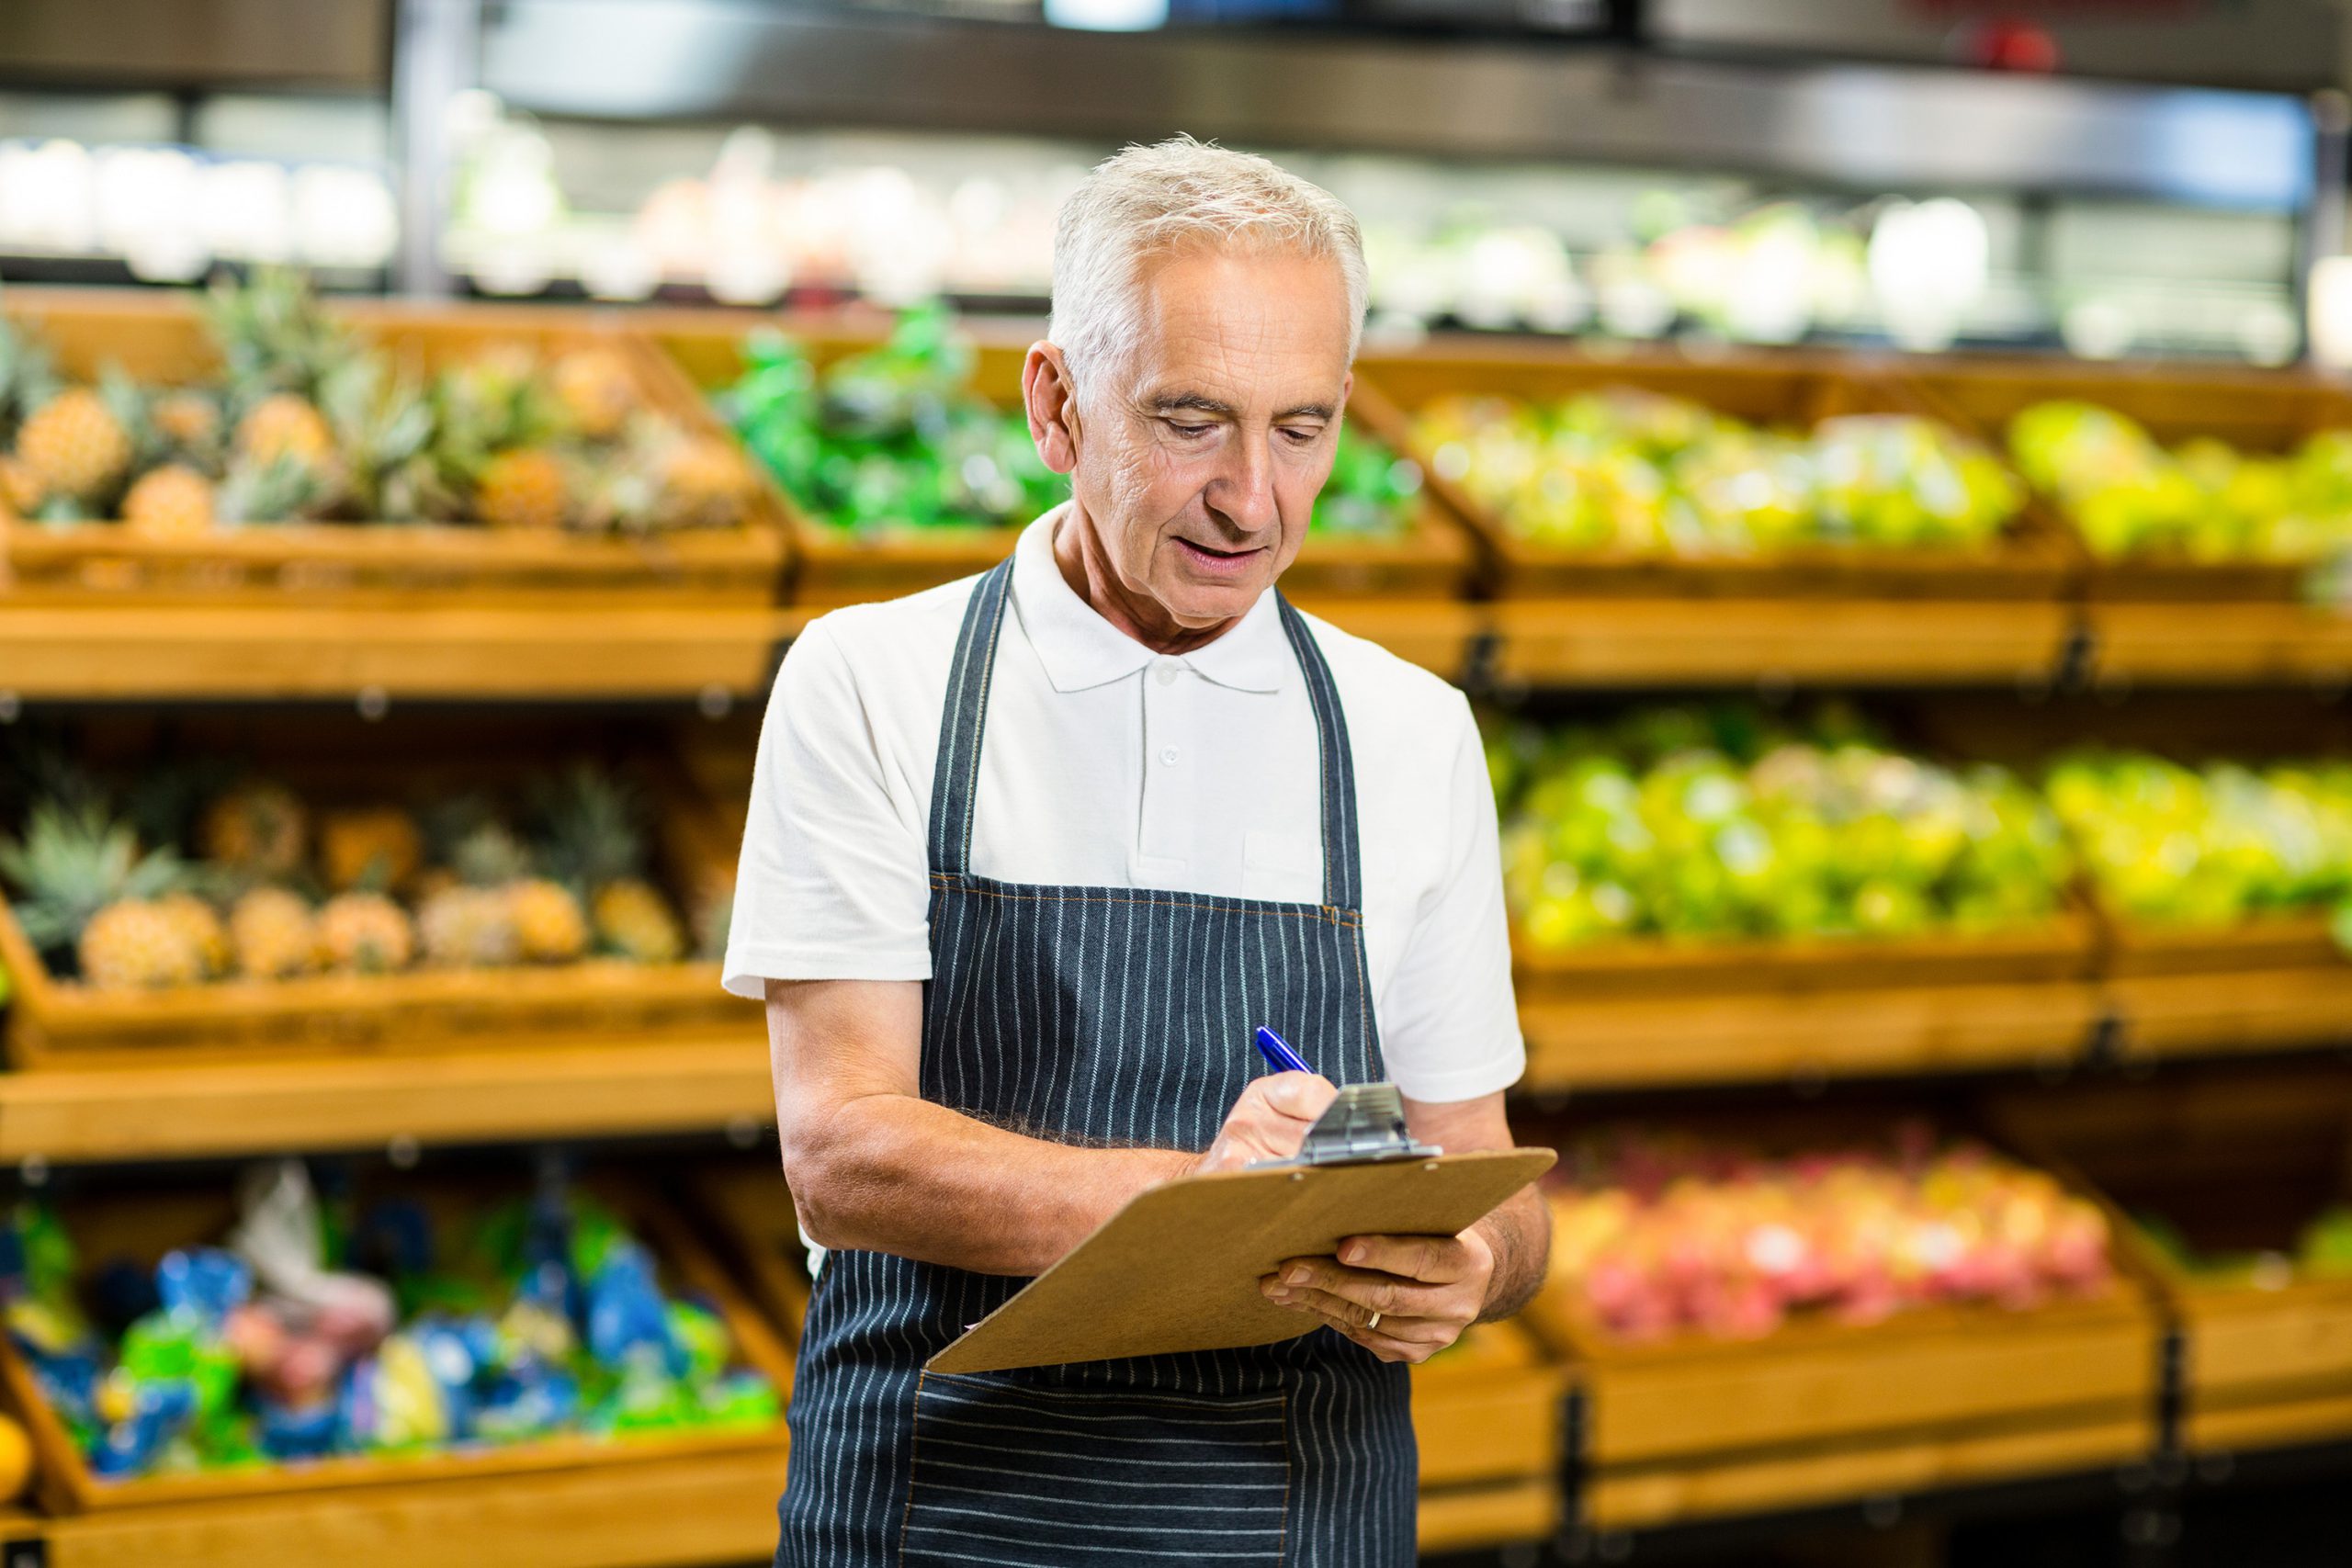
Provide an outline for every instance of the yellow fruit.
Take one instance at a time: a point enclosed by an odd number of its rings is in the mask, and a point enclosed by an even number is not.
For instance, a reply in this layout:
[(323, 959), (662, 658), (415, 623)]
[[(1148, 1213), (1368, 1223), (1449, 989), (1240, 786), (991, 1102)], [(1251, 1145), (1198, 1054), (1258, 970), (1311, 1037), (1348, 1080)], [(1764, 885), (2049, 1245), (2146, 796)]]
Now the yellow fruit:
[(393, 890), (405, 886), (415, 874), (423, 854), (422, 834), (413, 819), (396, 807), (367, 807), (330, 813), (322, 818), (319, 831), (319, 860), (326, 883), (337, 891), (346, 891), (365, 886), (375, 890)]
[(679, 921), (659, 892), (645, 882), (631, 878), (610, 882), (596, 893), (593, 906), (596, 933), (607, 946), (638, 962), (649, 964), (676, 963), (684, 952), (684, 940)]
[(25, 1493), (31, 1476), (34, 1460), (28, 1436), (21, 1425), (6, 1416), (0, 1416), (0, 1505), (12, 1504)]
[(752, 473), (742, 454), (731, 442), (714, 436), (686, 434), (669, 446), (662, 466), (661, 477), (673, 526), (729, 526), (741, 521), (740, 513), (752, 484)]
[(203, 856), (231, 868), (266, 876), (288, 876), (302, 863), (308, 838), (308, 822), (300, 799), (281, 785), (258, 782), (243, 785), (214, 801), (198, 825), (198, 840)]
[(17, 436), (17, 453), (46, 493), (82, 499), (98, 494), (119, 479), (132, 457), (129, 434), (96, 390), (74, 387), (50, 400), (26, 420)]
[(220, 434), (220, 414), (216, 405), (200, 394), (186, 391), (165, 393), (154, 401), (150, 412), (157, 429), (176, 446), (183, 448), (202, 448), (209, 446)]
[(40, 478), (25, 461), (12, 454), (0, 457), (0, 516), (28, 517), (36, 513), (46, 498), (45, 489)]
[(513, 964), (518, 956), (517, 932), (509, 900), (503, 889), (455, 885), (440, 888), (426, 897), (417, 912), (417, 931), (427, 960), (438, 965), (462, 967), (496, 966)]
[(150, 471), (134, 483), (122, 502), (123, 521), (135, 532), (152, 537), (187, 537), (203, 535), (211, 528), (214, 519), (213, 486), (200, 474), (186, 466), (169, 465)]
[(636, 403), (636, 388), (625, 357), (610, 348), (592, 348), (571, 352), (556, 361), (551, 377), (554, 392), (573, 424), (590, 439), (608, 439), (618, 434)]
[(197, 953), (204, 978), (214, 977), (228, 973), (233, 954), (228, 931), (211, 906), (197, 895), (185, 891), (170, 894), (155, 901), (155, 907), (167, 919), (171, 920)]
[(280, 978), (307, 973), (317, 966), (320, 954), (316, 924), (310, 907), (300, 897), (284, 888), (262, 887), (244, 894), (231, 908), (229, 926), (239, 972), (254, 978)]
[(94, 988), (110, 990), (145, 988), (194, 983), (202, 976), (202, 958), (180, 923), (154, 902), (124, 899), (101, 908), (83, 930), (76, 947), (83, 980)]
[(321, 910), (318, 921), (320, 945), (331, 967), (345, 972), (383, 973), (404, 968), (414, 955), (414, 933), (407, 914), (389, 899), (372, 893), (345, 893), (329, 901)]
[(544, 962), (562, 962), (577, 959), (586, 949), (589, 931), (578, 901), (562, 885), (541, 879), (531, 879), (507, 884), (503, 889), (523, 957)]
[(561, 529), (571, 512), (571, 486), (562, 462), (553, 454), (542, 448), (525, 447), (500, 454), (484, 466), (479, 480), (477, 502), (482, 519), (494, 527), (539, 530)]
[(266, 398), (244, 415), (237, 427), (236, 443), (240, 456), (262, 465), (288, 457), (310, 468), (322, 469), (330, 466), (334, 452), (331, 429), (319, 410), (304, 399), (290, 393), (276, 393)]

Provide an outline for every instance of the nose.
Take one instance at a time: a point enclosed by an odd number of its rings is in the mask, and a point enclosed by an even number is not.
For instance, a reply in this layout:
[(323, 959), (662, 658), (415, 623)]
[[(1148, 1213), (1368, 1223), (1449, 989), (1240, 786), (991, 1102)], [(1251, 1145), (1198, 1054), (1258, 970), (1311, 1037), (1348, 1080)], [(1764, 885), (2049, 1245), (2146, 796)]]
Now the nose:
[(1254, 535), (1279, 526), (1279, 514), (1275, 497), (1272, 431), (1246, 434), (1227, 444), (1219, 469), (1203, 493), (1209, 509), (1238, 534)]

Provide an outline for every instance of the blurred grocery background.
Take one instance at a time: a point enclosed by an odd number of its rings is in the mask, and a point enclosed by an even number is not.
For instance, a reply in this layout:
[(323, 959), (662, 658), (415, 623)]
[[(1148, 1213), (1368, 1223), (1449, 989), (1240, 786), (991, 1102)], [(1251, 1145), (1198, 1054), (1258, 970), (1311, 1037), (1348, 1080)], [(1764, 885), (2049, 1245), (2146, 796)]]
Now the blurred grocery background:
[(779, 657), (812, 614), (979, 570), (1057, 493), (1008, 410), (1047, 288), (1055, 203), (1109, 150), (1182, 130), (1272, 153), (1354, 204), (1372, 248), (1374, 315), (1344, 453), (1289, 588), (1307, 606), (1462, 683), (1487, 720), (1531, 1063), (1515, 1120), (1559, 1148), (1555, 1275), (1536, 1306), (1416, 1371), (1430, 1562), (2295, 1568), (2352, 1560), (2352, 261), (2342, 254), (2352, 14), (2319, 0), (14, 0), (0, 11), (0, 1562), (21, 1564), (524, 1562), (614, 1568), (764, 1559), (805, 1277), (775, 1164), (759, 1013), (716, 987), (758, 709)]

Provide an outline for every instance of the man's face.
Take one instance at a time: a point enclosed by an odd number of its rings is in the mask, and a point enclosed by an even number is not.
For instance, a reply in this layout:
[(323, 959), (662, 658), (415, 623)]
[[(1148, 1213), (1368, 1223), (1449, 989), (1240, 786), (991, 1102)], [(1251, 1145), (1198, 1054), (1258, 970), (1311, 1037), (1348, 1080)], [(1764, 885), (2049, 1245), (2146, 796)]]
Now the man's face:
[(1296, 556), (1332, 462), (1340, 413), (1351, 384), (1348, 360), (1350, 324), (1344, 281), (1336, 263), (1280, 253), (1258, 255), (1201, 249), (1148, 262), (1136, 295), (1140, 316), (1135, 349), (1125, 363), (1095, 367), (1082, 401), (1072, 490), (1125, 594), (1156, 603), (1170, 619), (1189, 628), (1213, 626), (1245, 613)]

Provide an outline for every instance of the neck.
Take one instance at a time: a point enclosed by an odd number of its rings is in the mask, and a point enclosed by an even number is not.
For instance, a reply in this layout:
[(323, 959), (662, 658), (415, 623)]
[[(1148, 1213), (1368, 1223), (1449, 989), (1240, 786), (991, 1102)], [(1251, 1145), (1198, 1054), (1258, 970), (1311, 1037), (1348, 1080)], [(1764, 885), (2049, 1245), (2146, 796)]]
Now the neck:
[(1055, 527), (1052, 543), (1055, 559), (1063, 579), (1082, 600), (1121, 633), (1158, 653), (1173, 656), (1191, 652), (1216, 639), (1238, 621), (1237, 616), (1193, 626), (1177, 618), (1155, 599), (1131, 591), (1119, 576), (1102, 547), (1091, 522), (1073, 497)]

